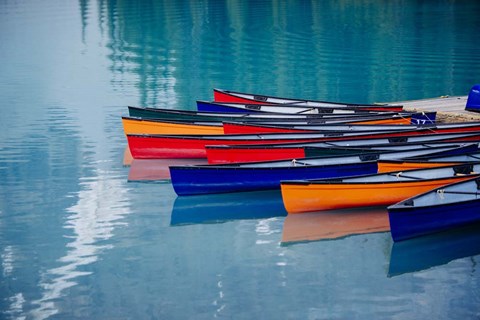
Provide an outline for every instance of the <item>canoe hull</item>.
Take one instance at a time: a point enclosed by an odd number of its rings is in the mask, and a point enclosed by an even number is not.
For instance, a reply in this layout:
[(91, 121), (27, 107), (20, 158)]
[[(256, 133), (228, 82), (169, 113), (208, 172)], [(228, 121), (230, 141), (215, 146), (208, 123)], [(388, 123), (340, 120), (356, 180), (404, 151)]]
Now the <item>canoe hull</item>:
[[(280, 113), (295, 115), (296, 114), (309, 114), (314, 115), (326, 113), (330, 115), (330, 111), (326, 112), (321, 110), (330, 110), (333, 108), (349, 110), (353, 108), (345, 107), (326, 106), (322, 107), (320, 106), (312, 108), (305, 106), (286, 107), (279, 104), (270, 105), (265, 103), (248, 103), (236, 106), (220, 103), (212, 103), (201, 101), (197, 101), (197, 111), (202, 112), (220, 113), (229, 114), (257, 114)], [(377, 112), (379, 111), (388, 112), (401, 112), (402, 110), (397, 108), (387, 109), (374, 106), (372, 107), (354, 107), (358, 110)], [(411, 122), (412, 116), (405, 116), (403, 123), (400, 118), (396, 118), (400, 123), (409, 124), (413, 123), (417, 125), (419, 121), (425, 121), (422, 116), (418, 116), (421, 120)], [(396, 122), (387, 122), (384, 123), (398, 123)], [(434, 123), (431, 120), (429, 123)], [(319, 109), (318, 112), (315, 108)]]
[(434, 233), (461, 226), (470, 223), (480, 221), (480, 199), (458, 203), (453, 203), (442, 205), (429, 206), (417, 208), (418, 207), (388, 208), (392, 237), (394, 241), (400, 241), (429, 234)]
[(227, 90), (214, 89), (214, 101), (217, 102), (240, 103), (253, 104), (268, 104), (279, 105), (287, 103), (304, 103), (310, 106), (336, 106), (353, 107), (360, 110), (383, 111), (402, 111), (403, 107), (404, 106), (364, 104), (356, 104), (337, 102), (332, 102), (309, 100), (290, 98), (277, 97), (238, 92)]
[(138, 159), (186, 158), (207, 158), (205, 146), (210, 145), (240, 145), (279, 144), (297, 142), (299, 143), (310, 142), (334, 141), (373, 138), (381, 138), (386, 137), (394, 139), (405, 132), (396, 132), (394, 133), (381, 133), (371, 134), (365, 133), (359, 134), (343, 133), (333, 136), (328, 133), (268, 134), (262, 135), (245, 135), (241, 137), (230, 135), (225, 136), (219, 135), (206, 135), (202, 136), (188, 135), (127, 135), (128, 144), (133, 158)]
[(460, 164), (457, 162), (437, 162), (417, 161), (419, 162), (411, 161), (402, 161), (398, 160), (390, 161), (384, 161), (380, 160), (382, 161), (378, 161), (378, 173), (390, 172), (395, 171), (400, 171), (416, 169), (427, 168), (434, 168), (443, 166), (448, 165), (453, 165)]
[[(311, 132), (315, 132), (324, 130), (328, 130), (328, 123), (324, 129), (320, 125), (310, 126), (313, 128), (308, 128), (308, 125), (298, 126), (297, 128), (294, 126), (282, 126), (281, 124), (275, 125), (263, 125), (257, 121), (257, 123), (225, 122), (223, 125), (224, 134), (247, 134), (268, 133)], [(354, 120), (338, 121), (339, 122), (332, 121), (331, 123), (340, 125), (343, 123), (346, 127), (350, 124), (355, 125), (397, 125), (397, 126), (410, 124), (409, 118), (396, 118), (394, 119), (371, 120), (361, 121)], [(380, 131), (373, 127), (370, 132)], [(369, 130), (358, 130), (358, 132), (367, 131)], [(347, 127), (344, 131), (350, 131)], [(354, 129), (350, 132), (356, 132)], [(388, 132), (388, 129), (384, 130)]]
[(472, 176), (455, 176), (453, 177), (430, 180), (404, 181), (400, 182), (378, 183), (336, 183), (334, 182), (322, 184), (305, 184), (281, 183), (282, 196), (287, 213), (297, 213), (367, 206), (387, 206), (403, 200), (418, 194), (423, 193), (444, 185), (469, 179)]
[(122, 118), (122, 122), (125, 134), (158, 134), (171, 135), (175, 134), (198, 135), (219, 135), (224, 134), (223, 126), (219, 125), (203, 125), (192, 123), (179, 123), (164, 121), (152, 121), (135, 118), (126, 118)]
[[(409, 121), (405, 118), (400, 118), (396, 119), (373, 120), (363, 121), (354, 120), (341, 123), (336, 123), (333, 121), (326, 125), (322, 124), (266, 124), (258, 122), (252, 123), (227, 122), (223, 124), (225, 134), (244, 134), (267, 133), (300, 132), (312, 132), (326, 130), (330, 127), (338, 126), (338, 131), (342, 131), (363, 132), (368, 131), (372, 132), (381, 130), (386, 131), (402, 131), (413, 130), (417, 128), (422, 128), (422, 126), (409, 126)], [(459, 133), (476, 132), (480, 131), (480, 123), (476, 122), (468, 123), (450, 124), (434, 126), (423, 126), (423, 128), (428, 128), (430, 133)]]
[[(300, 144), (296, 146), (267, 145), (247, 146), (206, 146), (206, 153), (209, 164), (220, 164), (244, 162), (251, 162), (280, 160), (317, 157), (320, 156), (328, 156), (354, 154), (361, 152), (365, 152), (372, 153), (379, 152), (380, 148), (374, 151), (365, 151), (376, 145), (369, 145), (367, 138), (362, 146), (362, 140), (355, 141), (351, 140), (354, 147), (357, 146), (357, 149), (340, 146), (336, 148), (320, 147), (315, 150), (307, 145), (303, 146)], [(453, 150), (443, 153), (434, 156), (443, 156), (459, 154), (464, 154), (468, 152), (476, 152), (478, 147), (473, 144), (461, 149)], [(392, 145), (381, 144), (386, 148), (383, 150), (392, 150), (396, 144), (392, 142)]]
[[(228, 121), (255, 122), (262, 121), (275, 122), (299, 122), (298, 125), (309, 123), (323, 123), (328, 120), (328, 121), (346, 117), (354, 117), (359, 119), (369, 113), (330, 113), (308, 114), (297, 114), (275, 113), (266, 112), (262, 113), (250, 113), (248, 114), (208, 112), (203, 112), (187, 110), (180, 110), (156, 108), (133, 107), (129, 106), (128, 109), (130, 117), (136, 117), (146, 119), (160, 119), (174, 121), (204, 121), (208, 122), (215, 121)], [(376, 115), (385, 117), (388, 115), (392, 116), (397, 113), (393, 112), (391, 113), (383, 113)]]
[(216, 166), (212, 167), (206, 166), (170, 166), (170, 174), (173, 187), (176, 193), (182, 196), (187, 195), (234, 192), (262, 190), (269, 189), (279, 189), (281, 180), (332, 178), (375, 173), (377, 170), (376, 162), (359, 163), (317, 166), (266, 167), (264, 168), (241, 168), (233, 169), (229, 167), (224, 168)]
[(302, 138), (283, 138), (270, 139), (266, 138), (250, 139), (230, 139), (230, 137), (223, 139), (217, 139), (213, 136), (200, 136), (196, 138), (188, 136), (148, 135), (127, 135), (128, 144), (133, 158), (138, 159), (156, 159), (179, 158), (207, 158), (206, 145), (234, 145), (245, 144), (249, 145), (262, 144), (279, 144), (291, 142), (302, 142), (323, 141), (337, 138), (322, 137)]
[(206, 151), (207, 159), (209, 164), (221, 164), (245, 162), (271, 161), (276, 160), (296, 159), (305, 157), (304, 147), (292, 148), (270, 148), (266, 149), (258, 148), (253, 149), (247, 148), (235, 148), (233, 153), (231, 146), (206, 146)]

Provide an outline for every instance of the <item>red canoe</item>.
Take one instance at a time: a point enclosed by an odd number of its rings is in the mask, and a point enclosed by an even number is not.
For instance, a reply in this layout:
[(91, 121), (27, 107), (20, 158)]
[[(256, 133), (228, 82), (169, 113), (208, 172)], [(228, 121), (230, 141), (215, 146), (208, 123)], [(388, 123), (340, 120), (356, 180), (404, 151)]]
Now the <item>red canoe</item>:
[[(128, 144), (133, 158), (137, 159), (141, 158), (145, 159), (178, 158), (207, 158), (206, 146), (233, 145), (251, 145), (272, 144), (299, 143), (308, 142), (343, 141), (365, 139), (379, 139), (383, 138), (388, 139), (386, 143), (393, 141), (404, 142), (411, 138), (420, 137), (427, 135), (436, 135), (427, 130), (418, 130), (414, 131), (376, 133), (339, 133), (337, 136), (330, 133), (294, 133), (272, 134), (236, 135), (208, 135), (204, 136), (186, 135), (127, 135)], [(463, 135), (468, 135), (468, 133), (463, 134), (457, 134), (456, 138), (462, 141), (478, 141), (480, 134), (467, 138)], [(454, 138), (450, 137), (449, 142), (454, 142)]]
[(132, 134), (127, 136), (128, 144), (133, 158), (138, 159), (154, 159), (177, 158), (207, 158), (205, 146), (210, 145), (243, 145), (266, 144), (280, 144), (292, 142), (336, 141), (334, 140), (357, 139), (365, 137), (386, 136), (398, 136), (397, 132), (393, 133), (382, 133), (378, 134), (364, 133), (342, 133), (332, 137), (332, 133), (286, 133), (276, 134), (274, 133), (247, 135), (150, 135), (144, 134), (140, 135)]
[(277, 144), (235, 145), (210, 145), (206, 146), (207, 159), (209, 164), (221, 164), (226, 163), (249, 162), (268, 161), (304, 158), (306, 155), (305, 148), (309, 146), (325, 148), (330, 147), (367, 147), (373, 145), (402, 144), (409, 143), (424, 144), (440, 142), (464, 143), (469, 142), (480, 142), (480, 133), (453, 133), (441, 134), (433, 133), (431, 134), (402, 136), (387, 138), (381, 138), (377, 137), (354, 140), (320, 141), (301, 142)]
[(361, 104), (337, 102), (310, 100), (291, 98), (287, 98), (255, 94), (238, 92), (228, 90), (214, 89), (214, 102), (226, 102), (256, 104), (272, 105), (291, 104), (302, 106), (309, 106), (313, 107), (318, 106), (333, 107), (337, 106), (350, 107), (354, 107), (360, 110), (379, 111), (402, 111), (404, 106), (398, 105)]
[[(223, 122), (223, 130), (225, 134), (245, 134), (268, 133), (309, 132), (314, 132), (324, 130), (330, 127), (334, 128), (335, 124), (321, 125), (323, 124), (303, 124), (299, 125), (295, 124), (272, 124), (252, 123), (230, 122)], [(356, 131), (370, 131), (387, 130), (415, 130), (419, 126), (400, 124), (375, 124), (350, 122), (349, 125), (343, 125), (343, 128), (337, 127), (343, 131), (347, 130)], [(476, 132), (480, 132), (480, 122), (466, 122), (462, 123), (455, 123), (441, 124), (424, 127), (436, 133)]]

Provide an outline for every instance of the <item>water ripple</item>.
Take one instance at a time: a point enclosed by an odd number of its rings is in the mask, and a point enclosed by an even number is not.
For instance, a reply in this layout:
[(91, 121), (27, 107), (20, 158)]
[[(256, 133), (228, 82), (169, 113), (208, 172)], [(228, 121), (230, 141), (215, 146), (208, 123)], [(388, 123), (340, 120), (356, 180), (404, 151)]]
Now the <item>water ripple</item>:
[(32, 303), (38, 306), (30, 313), (35, 319), (45, 319), (60, 312), (55, 302), (63, 295), (65, 290), (77, 285), (79, 277), (90, 275), (93, 271), (84, 271), (85, 267), (98, 261), (100, 255), (106, 250), (113, 248), (113, 244), (103, 243), (113, 237), (116, 228), (127, 226), (123, 220), (125, 215), (131, 212), (126, 190), (122, 188), (123, 183), (122, 179), (113, 179), (104, 172), (98, 172), (97, 177), (91, 177), (81, 182), (82, 190), (75, 196), (78, 198), (77, 203), (66, 210), (70, 215), (66, 217), (65, 229), (69, 231), (65, 236), (72, 240), (66, 244), (67, 254), (57, 260), (60, 266), (45, 271), (41, 276), (42, 280), (39, 286), (43, 292), (42, 297)]

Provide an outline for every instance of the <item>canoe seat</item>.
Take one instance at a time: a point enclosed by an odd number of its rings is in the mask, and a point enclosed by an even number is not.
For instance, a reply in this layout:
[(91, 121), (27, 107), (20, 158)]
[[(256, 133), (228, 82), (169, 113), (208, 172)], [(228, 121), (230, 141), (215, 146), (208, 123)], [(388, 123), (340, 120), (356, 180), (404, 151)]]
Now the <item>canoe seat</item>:
[(391, 137), (393, 138), (388, 138), (389, 143), (393, 143), (391, 144), (398, 143), (404, 143), (408, 142), (408, 137)]
[(260, 95), (255, 95), (254, 94), (253, 99), (259, 101), (264, 101), (264, 102), (268, 100), (268, 97)]
[[(313, 120), (307, 120), (307, 125), (308, 124), (324, 124), (326, 121), (322, 119), (315, 119)], [(307, 114), (307, 119), (308, 119), (309, 114), (308, 116)], [(315, 116), (317, 115), (313, 115), (311, 116)]]
[(379, 159), (379, 154), (361, 154), (363, 155), (359, 155), (359, 159), (363, 162), (368, 161), (375, 161)]
[(477, 172), (471, 171), (473, 172), (463, 173), (455, 173), (455, 176), (462, 176), (469, 175), (478, 174)]
[(453, 167), (453, 168), (455, 175), (462, 175), (471, 174), (473, 171), (474, 173), (473, 164), (464, 164), (462, 165), (458, 165)]
[(301, 114), (314, 111), (317, 111), (316, 114), (319, 113), (316, 109), (317, 108), (309, 108), (311, 109), (307, 109), (299, 112), (295, 112), (295, 114)]
[(440, 196), (444, 194), (456, 194), (473, 195), (480, 195), (480, 192), (476, 192), (458, 191), (450, 191), (443, 189), (438, 189), (437, 192)]
[(329, 133), (325, 133), (324, 136), (327, 137), (333, 137), (344, 136), (344, 133), (340, 132), (333, 132)]
[(309, 163), (304, 163), (306, 162), (299, 161), (295, 159), (291, 159), (293, 160), (291, 161), (293, 166), (296, 166), (298, 164), (305, 166), (310, 165)]
[(399, 179), (400, 177), (410, 179), (416, 180), (420, 180), (421, 179), (420, 177), (416, 177), (412, 176), (404, 175), (403, 172), (399, 172), (397, 173), (391, 173), (388, 175), (393, 176), (394, 176), (398, 178)]

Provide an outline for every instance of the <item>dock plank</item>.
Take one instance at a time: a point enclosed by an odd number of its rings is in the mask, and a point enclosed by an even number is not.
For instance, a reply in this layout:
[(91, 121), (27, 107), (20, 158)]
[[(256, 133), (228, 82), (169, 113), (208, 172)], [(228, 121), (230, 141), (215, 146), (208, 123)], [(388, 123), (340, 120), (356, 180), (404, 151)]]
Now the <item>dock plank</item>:
[(480, 113), (473, 112), (465, 110), (467, 100), (467, 96), (445, 96), (441, 97), (427, 99), (415, 100), (393, 102), (389, 104), (399, 104), (403, 105), (406, 111), (420, 112), (423, 111), (437, 111), (437, 122), (457, 122), (476, 121), (480, 121)]

